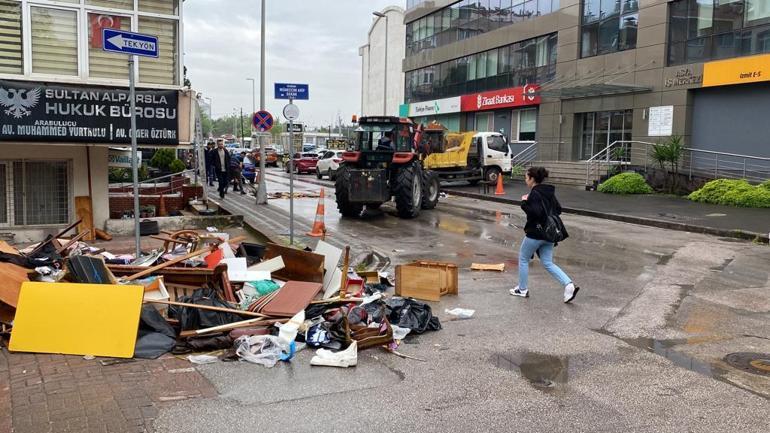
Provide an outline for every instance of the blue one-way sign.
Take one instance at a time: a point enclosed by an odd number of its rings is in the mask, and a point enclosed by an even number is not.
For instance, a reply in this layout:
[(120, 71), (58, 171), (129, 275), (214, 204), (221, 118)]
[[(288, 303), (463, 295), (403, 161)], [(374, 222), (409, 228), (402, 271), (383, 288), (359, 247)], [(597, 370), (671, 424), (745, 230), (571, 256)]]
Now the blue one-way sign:
[(140, 34), (118, 30), (105, 28), (103, 31), (103, 49), (106, 51), (150, 57), (158, 57), (158, 38), (150, 35)]
[(275, 99), (282, 99), (305, 100), (309, 99), (309, 84), (275, 83)]

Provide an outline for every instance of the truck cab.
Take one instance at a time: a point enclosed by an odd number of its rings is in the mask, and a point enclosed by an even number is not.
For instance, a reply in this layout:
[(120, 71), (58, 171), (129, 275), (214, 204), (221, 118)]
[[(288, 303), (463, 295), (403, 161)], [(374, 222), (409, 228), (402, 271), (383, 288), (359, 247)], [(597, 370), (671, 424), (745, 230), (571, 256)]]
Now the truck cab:
[(479, 132), (474, 135), (469, 155), (478, 155), (480, 162), (478, 166), (483, 168), (483, 174), (484, 180), (495, 183), (498, 176), (502, 173), (510, 173), (512, 169), (511, 151), (505, 136), (497, 132)]

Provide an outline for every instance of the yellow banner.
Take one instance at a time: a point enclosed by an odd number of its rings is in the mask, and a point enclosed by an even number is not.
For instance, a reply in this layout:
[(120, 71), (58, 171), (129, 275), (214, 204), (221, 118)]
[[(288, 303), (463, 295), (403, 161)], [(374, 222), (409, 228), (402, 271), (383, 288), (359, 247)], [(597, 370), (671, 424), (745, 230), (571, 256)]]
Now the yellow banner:
[(706, 63), (704, 69), (703, 87), (770, 81), (770, 55), (758, 55), (754, 56), (740, 58)]

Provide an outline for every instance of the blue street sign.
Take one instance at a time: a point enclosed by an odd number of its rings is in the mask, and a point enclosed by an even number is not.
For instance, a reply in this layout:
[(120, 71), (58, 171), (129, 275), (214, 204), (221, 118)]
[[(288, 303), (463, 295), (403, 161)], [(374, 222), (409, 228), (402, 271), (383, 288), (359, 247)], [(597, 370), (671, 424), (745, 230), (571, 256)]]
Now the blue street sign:
[(265, 132), (271, 129), (273, 125), (274, 120), (270, 112), (265, 111), (259, 111), (254, 113), (252, 121), (254, 127), (261, 132)]
[(305, 84), (277, 83), (275, 83), (275, 99), (284, 99), (305, 100), (309, 100), (309, 85)]
[(148, 57), (153, 57), (157, 58), (159, 53), (158, 46), (158, 38), (154, 36), (141, 34), (106, 28), (103, 28), (103, 50), (111, 52), (126, 54), (130, 54)]

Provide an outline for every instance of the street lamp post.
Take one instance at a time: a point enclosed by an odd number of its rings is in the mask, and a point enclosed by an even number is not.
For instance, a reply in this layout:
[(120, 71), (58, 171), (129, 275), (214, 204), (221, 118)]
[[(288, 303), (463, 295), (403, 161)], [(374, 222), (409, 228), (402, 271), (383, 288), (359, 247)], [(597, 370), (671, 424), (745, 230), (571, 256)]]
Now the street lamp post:
[(246, 78), (247, 81), (251, 81), (252, 83), (252, 114), (256, 112), (256, 89), (255, 91), (256, 85), (256, 80), (253, 78)]
[(388, 67), (387, 63), (388, 59), (388, 32), (389, 22), (388, 17), (386, 14), (376, 11), (372, 13), (379, 18), (385, 18), (385, 37), (384, 60), (384, 83), (383, 106), (383, 115), (387, 115), (387, 75)]
[[(266, 25), (265, 4), (265, 0), (261, 0), (261, 38), (260, 73), (260, 110), (265, 111), (265, 38), (266, 34), (265, 29)], [(256, 204), (267, 204), (267, 198), (265, 173), (266, 167), (265, 159), (266, 159), (265, 145), (263, 136), (260, 134), (259, 138), (260, 146), (260, 168), (259, 185), (257, 191)]]

